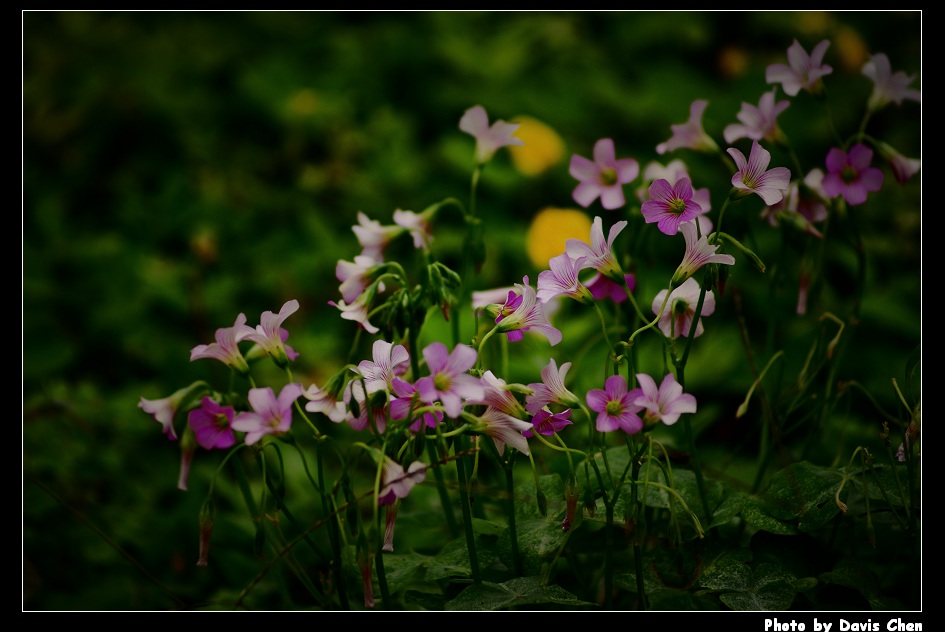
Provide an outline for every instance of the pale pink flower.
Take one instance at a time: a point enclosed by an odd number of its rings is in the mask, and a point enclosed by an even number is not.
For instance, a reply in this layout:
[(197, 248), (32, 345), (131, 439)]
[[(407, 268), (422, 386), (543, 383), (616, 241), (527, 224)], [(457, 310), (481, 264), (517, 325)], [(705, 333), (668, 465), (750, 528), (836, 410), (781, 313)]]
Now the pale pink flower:
[(516, 123), (509, 123), (502, 120), (496, 120), (490, 127), (486, 111), (480, 104), (465, 110), (459, 124), (459, 129), (473, 136), (476, 141), (476, 162), (481, 165), (489, 161), (497, 150), (504, 146), (519, 146), (524, 145), (524, 141), (512, 135), (518, 128), (520, 124)]
[[(697, 282), (690, 277), (672, 292), (658, 322), (658, 326), (665, 336), (672, 338), (688, 337), (698, 302), (701, 289)], [(704, 317), (712, 314), (715, 309), (715, 300), (714, 293), (707, 289), (702, 307), (701, 315), (695, 331), (695, 337), (701, 336), (704, 330), (703, 323)], [(668, 291), (664, 289), (659, 292), (654, 299), (651, 307), (654, 314), (658, 314)]]
[(741, 124), (730, 124), (723, 129), (723, 136), (726, 142), (731, 145), (737, 140), (744, 138), (755, 140), (763, 140), (774, 141), (778, 139), (780, 132), (777, 122), (778, 115), (789, 107), (790, 103), (787, 99), (775, 103), (775, 89), (769, 92), (765, 92), (761, 97), (758, 106), (743, 102), (737, 117)]
[(262, 313), (259, 324), (254, 330), (248, 327), (236, 333), (236, 341), (249, 340), (259, 345), (274, 361), (279, 367), (283, 368), (287, 366), (289, 361), (297, 358), (298, 354), (290, 346), (284, 345), (289, 334), (281, 325), (288, 317), (299, 309), (299, 300), (292, 299), (285, 303), (278, 314), (268, 310)]
[(532, 424), (512, 416), (490, 405), (479, 418), (480, 424), (476, 430), (492, 438), (500, 456), (504, 454), (505, 446), (509, 445), (525, 455), (529, 454), (528, 442), (523, 433), (532, 429)]
[(667, 373), (658, 388), (652, 377), (646, 374), (640, 373), (636, 375), (640, 388), (641, 394), (634, 399), (634, 403), (643, 407), (645, 411), (643, 415), (644, 424), (648, 426), (662, 421), (665, 425), (674, 425), (682, 413), (695, 413), (697, 409), (696, 398), (690, 394), (683, 393), (683, 388), (676, 380), (672, 373)]
[(623, 220), (614, 223), (609, 230), (607, 241), (604, 241), (601, 216), (596, 216), (593, 222), (590, 233), (590, 244), (574, 238), (567, 239), (565, 243), (566, 252), (571, 258), (577, 260), (583, 258), (582, 268), (592, 268), (616, 282), (620, 282), (623, 278), (623, 272), (613, 250), (613, 244), (616, 238), (628, 222)]
[(915, 76), (909, 76), (903, 70), (892, 73), (889, 58), (882, 52), (874, 55), (863, 65), (862, 74), (874, 81), (874, 88), (868, 101), (868, 109), (877, 110), (891, 102), (901, 105), (904, 99), (913, 100), (921, 104), (921, 92), (907, 87), (915, 80)]
[(394, 345), (389, 342), (379, 339), (374, 341), (372, 348), (373, 361), (363, 360), (358, 364), (358, 371), (364, 379), (369, 394), (381, 390), (391, 391), (391, 383), (394, 377), (403, 375), (409, 367), (410, 357), (404, 345)]
[(376, 333), (380, 330), (369, 321), (369, 313), (370, 303), (373, 299), (375, 293), (370, 292), (362, 292), (354, 302), (350, 304), (343, 300), (337, 302), (333, 301), (328, 301), (329, 305), (336, 307), (341, 311), (341, 318), (357, 322), (363, 329), (372, 334)]
[(243, 375), (247, 375), (250, 371), (246, 360), (238, 347), (238, 336), (244, 336), (252, 333), (253, 329), (245, 324), (246, 320), (245, 314), (239, 313), (232, 327), (218, 328), (215, 333), (215, 343), (197, 345), (191, 349), (190, 361), (203, 358), (217, 359)]
[(672, 285), (678, 286), (688, 279), (698, 270), (705, 265), (714, 263), (718, 264), (731, 265), (735, 264), (735, 258), (728, 254), (715, 254), (720, 245), (716, 244), (709, 245), (707, 235), (697, 236), (697, 228), (693, 220), (679, 225), (679, 230), (684, 236), (686, 248), (683, 260), (677, 268), (672, 278)]
[(137, 406), (152, 416), (156, 421), (161, 424), (163, 433), (167, 435), (170, 440), (177, 440), (177, 435), (173, 423), (177, 412), (189, 404), (200, 392), (204, 390), (205, 384), (201, 382), (196, 382), (189, 386), (178, 390), (168, 397), (155, 400), (149, 400), (141, 397)]
[(828, 213), (825, 201), (828, 197), (823, 191), (822, 184), (824, 174), (822, 170), (815, 168), (808, 173), (803, 182), (792, 181), (782, 200), (762, 210), (761, 217), (766, 218), (772, 226), (777, 226), (783, 220), (793, 224), (801, 230), (819, 239), (824, 239), (822, 235), (813, 224), (827, 218)]
[(359, 255), (354, 257), (354, 262), (340, 260), (336, 263), (335, 274), (340, 283), (339, 290), (344, 301), (349, 304), (354, 303), (373, 279), (373, 274), (381, 262), (369, 255)]
[(557, 404), (571, 408), (579, 404), (579, 400), (574, 393), (567, 389), (564, 383), (567, 373), (572, 366), (572, 362), (565, 362), (558, 368), (553, 357), (541, 371), (541, 382), (527, 384), (533, 394), (526, 395), (526, 411), (530, 414), (535, 415), (543, 408), (551, 404)]
[(410, 233), (415, 248), (425, 251), (429, 251), (431, 243), (433, 239), (431, 225), (432, 218), (440, 206), (433, 206), (420, 214), (407, 210), (396, 209), (393, 214), (393, 220), (395, 224), (404, 228)]
[(732, 178), (732, 186), (739, 190), (739, 196), (746, 196), (756, 192), (768, 206), (782, 199), (790, 183), (791, 171), (784, 167), (775, 167), (769, 170), (767, 168), (770, 162), (770, 152), (766, 151), (756, 139), (753, 144), (747, 162), (743, 153), (736, 148), (730, 147), (727, 151), (734, 160), (738, 169)]
[(277, 398), (271, 387), (252, 388), (249, 392), (247, 398), (252, 410), (238, 413), (231, 425), (232, 429), (246, 433), (245, 440), (246, 445), (252, 445), (259, 441), (263, 436), (283, 434), (289, 431), (292, 423), (292, 411), (295, 401), (302, 393), (302, 385), (295, 383), (289, 383), (284, 386)]
[(515, 284), (518, 292), (510, 291), (506, 302), (500, 309), (495, 321), (500, 333), (506, 333), (508, 340), (513, 342), (522, 340), (525, 332), (533, 330), (544, 335), (552, 346), (558, 344), (562, 338), (561, 331), (551, 325), (544, 311), (543, 304), (538, 301), (536, 290), (529, 285), (527, 276), (525, 276), (522, 284)]
[(309, 400), (305, 405), (305, 410), (324, 414), (334, 423), (339, 423), (344, 421), (347, 411), (346, 405), (330, 392), (322, 389), (313, 383), (301, 394)]
[(890, 145), (881, 141), (877, 141), (876, 146), (880, 154), (887, 162), (892, 171), (895, 178), (900, 185), (904, 184), (915, 175), (918, 173), (921, 167), (921, 162), (919, 159), (907, 158)]
[(694, 100), (690, 107), (690, 119), (685, 123), (671, 125), (672, 137), (667, 141), (656, 146), (657, 153), (661, 155), (680, 148), (686, 148), (698, 151), (713, 152), (718, 151), (718, 145), (704, 130), (702, 122), (703, 114), (708, 104), (707, 100)]
[(578, 279), (578, 273), (582, 268), (584, 258), (572, 259), (566, 252), (549, 260), (549, 270), (545, 270), (538, 274), (537, 297), (544, 304), (553, 298), (561, 296), (572, 298), (580, 302), (588, 302), (594, 299), (591, 293)]
[(378, 505), (391, 505), (398, 499), (405, 498), (415, 485), (424, 481), (427, 468), (426, 464), (418, 460), (412, 462), (407, 469), (389, 457), (385, 456), (382, 472), (382, 486), (378, 498)]
[(817, 44), (809, 56), (799, 42), (795, 39), (787, 51), (789, 65), (779, 64), (770, 64), (766, 70), (766, 83), (780, 83), (785, 93), (789, 96), (796, 96), (801, 89), (814, 93), (818, 92), (822, 86), (822, 77), (832, 73), (832, 67), (822, 63), (826, 51), (830, 44), (829, 40), (823, 40)]
[(401, 226), (381, 225), (379, 221), (371, 219), (360, 210), (357, 214), (358, 224), (352, 227), (362, 249), (361, 255), (370, 257), (379, 262), (383, 261), (384, 251), (389, 243), (406, 230)]
[(603, 208), (610, 210), (616, 209), (624, 205), (626, 200), (623, 191), (623, 185), (633, 181), (639, 173), (639, 163), (633, 158), (616, 159), (614, 142), (610, 137), (597, 140), (593, 149), (593, 161), (576, 154), (572, 156), (569, 167), (569, 173), (580, 182), (571, 195), (577, 203), (586, 208), (599, 197)]

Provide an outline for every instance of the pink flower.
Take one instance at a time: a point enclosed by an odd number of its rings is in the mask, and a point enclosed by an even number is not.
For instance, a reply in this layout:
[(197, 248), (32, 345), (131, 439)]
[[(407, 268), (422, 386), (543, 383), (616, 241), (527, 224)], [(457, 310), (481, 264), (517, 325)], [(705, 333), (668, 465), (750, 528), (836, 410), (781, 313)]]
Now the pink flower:
[(288, 317), (299, 309), (299, 300), (292, 299), (285, 303), (278, 314), (266, 310), (261, 316), (260, 323), (254, 330), (248, 327), (236, 332), (236, 341), (249, 340), (259, 345), (274, 361), (281, 368), (285, 368), (290, 360), (295, 360), (298, 355), (291, 347), (284, 344), (289, 334), (281, 325)]
[(413, 461), (406, 470), (398, 463), (385, 455), (382, 473), (382, 486), (378, 499), (378, 505), (391, 505), (398, 499), (407, 497), (412, 488), (417, 484), (424, 481), (427, 467), (421, 460)]
[(671, 125), (673, 136), (667, 141), (656, 146), (657, 153), (661, 155), (680, 148), (686, 148), (699, 151), (714, 152), (718, 150), (718, 144), (703, 130), (702, 117), (708, 104), (707, 100), (694, 100), (690, 107), (690, 119), (685, 123)]
[(822, 221), (827, 218), (828, 212), (824, 201), (828, 196), (823, 192), (822, 183), (824, 175), (822, 170), (814, 167), (804, 179), (803, 183), (792, 181), (783, 199), (777, 203), (765, 208), (761, 214), (761, 218), (767, 218), (769, 223), (773, 226), (777, 226), (783, 220), (795, 225), (799, 229), (819, 239), (823, 239), (823, 235), (819, 232), (813, 224)]
[(504, 454), (505, 446), (509, 445), (525, 455), (529, 454), (528, 442), (523, 433), (532, 429), (532, 425), (530, 423), (514, 417), (490, 405), (479, 418), (480, 424), (477, 431), (493, 438), (495, 445), (500, 456)]
[(880, 154), (887, 162), (893, 173), (895, 178), (900, 185), (904, 184), (916, 174), (918, 173), (921, 167), (921, 161), (917, 159), (907, 158), (890, 145), (881, 141), (877, 141), (877, 148)]
[[(661, 314), (658, 326), (665, 336), (672, 338), (687, 337), (693, 320), (701, 289), (695, 279), (689, 278), (673, 291), (670, 295), (666, 306)], [(702, 307), (701, 316), (696, 328), (695, 338), (703, 334), (703, 317), (711, 315), (715, 308), (714, 292), (707, 290)], [(651, 307), (654, 314), (658, 314), (668, 291), (664, 289), (658, 293), (654, 299)]]
[(507, 335), (508, 340), (513, 342), (522, 340), (525, 332), (533, 329), (546, 337), (549, 343), (553, 346), (559, 343), (563, 337), (560, 330), (551, 325), (546, 316), (541, 302), (537, 300), (537, 291), (528, 284), (528, 276), (523, 278), (523, 284), (514, 284), (519, 293), (510, 291), (506, 302), (500, 309), (495, 321), (498, 325), (498, 331)]
[(198, 444), (207, 450), (216, 449), (227, 449), (236, 444), (236, 438), (231, 425), (233, 421), (235, 412), (233, 407), (224, 406), (207, 396), (203, 396), (200, 407), (191, 411), (188, 416), (188, 421)]
[(478, 105), (465, 110), (459, 124), (459, 129), (473, 136), (476, 141), (476, 160), (479, 165), (488, 162), (499, 148), (512, 145), (519, 146), (524, 145), (524, 141), (512, 135), (518, 128), (520, 124), (516, 123), (509, 123), (502, 120), (497, 120), (490, 126), (488, 120), (488, 115), (482, 106)]
[(349, 304), (354, 303), (373, 279), (373, 275), (381, 262), (368, 255), (359, 255), (354, 257), (354, 262), (338, 260), (335, 269), (336, 278), (341, 282), (339, 290), (344, 301)]
[(329, 305), (336, 307), (341, 311), (341, 318), (356, 322), (365, 330), (372, 334), (381, 331), (369, 321), (369, 310), (370, 304), (377, 292), (369, 290), (361, 293), (353, 303), (349, 304), (344, 300), (338, 302), (332, 301), (328, 301)]
[(796, 39), (787, 50), (787, 54), (789, 65), (779, 64), (771, 64), (766, 70), (766, 83), (781, 83), (783, 91), (789, 96), (796, 96), (801, 89), (814, 93), (818, 92), (822, 86), (822, 77), (832, 73), (832, 67), (822, 63), (824, 55), (830, 44), (829, 40), (824, 40), (818, 43), (809, 56)]
[(283, 434), (289, 431), (292, 420), (292, 408), (296, 400), (302, 393), (302, 385), (295, 383), (289, 383), (283, 387), (277, 399), (271, 387), (253, 388), (248, 392), (248, 401), (253, 410), (241, 412), (236, 416), (231, 425), (231, 429), (246, 433), (245, 440), (246, 445), (252, 445), (259, 441), (263, 436), (271, 434)]
[(697, 228), (694, 222), (690, 221), (679, 225), (679, 230), (684, 236), (686, 248), (683, 260), (677, 268), (672, 278), (672, 285), (678, 286), (688, 279), (704, 265), (714, 263), (728, 265), (732, 265), (736, 262), (732, 255), (724, 254), (715, 254), (720, 245), (709, 245), (706, 234), (697, 239)]
[(553, 357), (546, 366), (542, 368), (541, 373), (542, 382), (529, 384), (528, 388), (532, 389), (532, 394), (526, 396), (526, 409), (529, 414), (535, 415), (543, 408), (551, 404), (556, 404), (571, 407), (579, 405), (579, 401), (575, 394), (566, 388), (564, 384), (566, 374), (572, 365), (572, 362), (565, 362), (558, 368)]
[[(392, 393), (397, 396), (390, 401), (391, 420), (402, 420), (412, 416), (421, 405), (415, 385), (396, 377), (392, 381)], [(409, 426), (410, 430), (416, 433), (420, 432), (425, 428), (435, 429), (444, 417), (443, 412), (438, 410), (428, 411), (423, 412), (421, 416)]]
[(636, 375), (640, 388), (641, 394), (634, 399), (634, 403), (643, 407), (645, 411), (643, 418), (645, 425), (649, 426), (661, 421), (667, 425), (674, 425), (682, 413), (695, 413), (697, 408), (695, 396), (684, 393), (682, 387), (676, 380), (672, 373), (667, 373), (658, 389), (652, 377), (646, 374), (640, 373)]
[(403, 375), (409, 367), (410, 357), (404, 345), (396, 345), (380, 339), (374, 341), (372, 348), (373, 361), (364, 360), (359, 363), (358, 371), (365, 381), (369, 394), (382, 390), (391, 391), (391, 383), (394, 377)]
[(639, 164), (634, 158), (616, 159), (614, 141), (608, 137), (596, 141), (593, 151), (593, 161), (576, 154), (572, 156), (569, 167), (569, 173), (580, 182), (571, 195), (576, 202), (586, 208), (600, 196), (601, 205), (608, 210), (616, 209), (626, 204), (622, 185), (633, 181), (639, 173)]
[(649, 189), (650, 199), (642, 204), (641, 210), (646, 223), (657, 223), (660, 231), (668, 235), (675, 235), (678, 231), (680, 224), (695, 218), (702, 210), (701, 206), (692, 200), (693, 192), (690, 180), (686, 178), (681, 178), (672, 185), (665, 179), (660, 179), (653, 182)]
[(423, 349), (423, 353), (430, 375), (417, 379), (415, 386), (422, 400), (427, 403), (441, 402), (448, 417), (455, 419), (461, 415), (464, 399), (481, 399), (483, 395), (483, 386), (480, 379), (468, 373), (476, 362), (478, 355), (476, 350), (464, 344), (457, 344), (451, 353), (442, 342), (433, 342)]
[(626, 225), (628, 221), (622, 220), (614, 223), (609, 230), (607, 241), (604, 241), (601, 216), (596, 216), (590, 230), (590, 244), (573, 238), (567, 239), (565, 243), (566, 252), (574, 261), (584, 257), (583, 268), (592, 268), (616, 282), (623, 280), (623, 274), (619, 263), (613, 251), (613, 242)]
[(440, 206), (433, 206), (422, 213), (417, 213), (407, 210), (395, 209), (393, 216), (393, 221), (399, 226), (403, 227), (411, 234), (415, 248), (425, 251), (429, 251), (433, 238), (431, 230), (431, 220)]
[[(385, 433), (388, 414), (388, 402), (389, 398), (385, 390), (373, 391), (368, 390), (366, 396), (364, 382), (359, 378), (353, 378), (346, 386), (343, 397), (354, 410), (345, 407), (346, 414), (345, 419), (351, 428), (358, 431), (362, 431), (368, 428), (379, 433)], [(374, 396), (376, 392), (381, 394)]]
[(633, 402), (642, 392), (638, 389), (628, 392), (626, 380), (623, 375), (611, 375), (605, 382), (604, 389), (590, 389), (586, 396), (587, 405), (592, 410), (599, 413), (596, 422), (596, 429), (601, 432), (609, 432), (619, 429), (631, 435), (636, 433), (643, 429), (643, 420), (637, 415), (644, 407)]
[[(681, 178), (687, 178), (691, 180), (686, 164), (681, 159), (674, 159), (665, 166), (658, 162), (652, 160), (645, 168), (643, 174), (644, 185), (637, 189), (636, 195), (641, 204), (650, 199), (649, 185), (660, 179), (664, 179), (674, 186)], [(710, 190), (706, 187), (693, 189), (691, 201), (700, 206), (701, 210), (697, 216), (701, 232), (707, 234), (713, 230), (713, 224), (706, 215), (711, 209)]]
[(566, 252), (549, 260), (549, 270), (545, 270), (539, 273), (537, 287), (537, 297), (543, 304), (556, 297), (563, 296), (572, 298), (580, 302), (587, 302), (593, 300), (592, 294), (578, 279), (578, 273), (582, 268), (584, 258), (572, 259)]
[(569, 418), (571, 414), (571, 408), (558, 413), (553, 413), (546, 408), (540, 410), (535, 413), (531, 422), (533, 429), (523, 431), (523, 437), (530, 438), (536, 433), (546, 436), (551, 436), (565, 427), (572, 424)]
[(313, 383), (301, 394), (309, 400), (304, 407), (306, 411), (325, 414), (333, 423), (339, 423), (343, 421), (347, 413), (347, 409), (344, 403), (340, 401), (330, 391), (322, 389)]
[(832, 198), (842, 195), (850, 206), (862, 205), (866, 200), (869, 192), (874, 192), (881, 189), (885, 175), (880, 169), (871, 166), (873, 155), (873, 150), (861, 142), (852, 147), (848, 153), (838, 148), (832, 148), (828, 153), (826, 160), (827, 173), (824, 177), (822, 185), (824, 191), (828, 197)]
[(406, 229), (400, 226), (382, 226), (377, 220), (373, 220), (360, 210), (357, 214), (359, 224), (352, 227), (362, 249), (361, 255), (370, 257), (378, 262), (383, 261), (384, 250), (393, 239), (403, 233)]
[(148, 400), (141, 397), (138, 406), (145, 412), (153, 416), (156, 421), (161, 424), (163, 432), (171, 440), (177, 440), (178, 437), (174, 428), (173, 422), (178, 410), (182, 409), (194, 399), (198, 393), (204, 389), (205, 384), (201, 382), (196, 382), (189, 386), (178, 390), (168, 397), (156, 400)]
[(745, 196), (756, 192), (768, 206), (781, 200), (790, 183), (791, 171), (784, 167), (777, 167), (767, 170), (770, 160), (770, 152), (764, 150), (756, 139), (753, 144), (747, 161), (741, 151), (733, 147), (726, 150), (734, 160), (738, 169), (732, 178), (732, 185), (739, 190), (739, 196)]
[(224, 328), (218, 328), (215, 333), (215, 343), (197, 345), (191, 350), (190, 361), (203, 358), (217, 359), (243, 375), (248, 375), (249, 367), (238, 346), (238, 335), (246, 336), (254, 330), (245, 324), (246, 320), (245, 314), (239, 313), (232, 327)]
[(481, 382), (483, 386), (483, 397), (466, 399), (469, 405), (482, 405), (489, 406), (513, 417), (520, 418), (526, 416), (526, 410), (507, 387), (507, 383), (502, 379), (496, 376), (491, 370), (487, 370), (481, 377)]
[(921, 103), (921, 93), (917, 90), (908, 88), (908, 85), (914, 81), (915, 76), (908, 76), (903, 70), (892, 73), (889, 58), (883, 53), (874, 54), (863, 66), (862, 73), (874, 82), (874, 88), (868, 101), (868, 107), (871, 111), (876, 110), (892, 102), (899, 106), (905, 98)]
[(779, 133), (777, 122), (778, 115), (789, 107), (790, 103), (787, 99), (775, 103), (775, 90), (762, 94), (758, 106), (743, 102), (737, 117), (741, 124), (729, 124), (723, 131), (723, 136), (728, 144), (732, 144), (737, 140), (744, 138), (773, 141), (777, 140)]

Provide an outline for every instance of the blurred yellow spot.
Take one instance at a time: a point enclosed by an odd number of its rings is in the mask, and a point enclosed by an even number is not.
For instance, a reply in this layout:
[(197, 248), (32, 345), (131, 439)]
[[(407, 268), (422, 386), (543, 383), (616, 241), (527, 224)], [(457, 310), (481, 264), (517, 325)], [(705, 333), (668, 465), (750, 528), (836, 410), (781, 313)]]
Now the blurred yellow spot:
[(798, 29), (802, 32), (812, 37), (825, 35), (834, 22), (832, 17), (828, 12), (822, 11), (805, 11), (797, 13), (798, 21)]
[(863, 65), (867, 62), (870, 56), (866, 45), (862, 37), (853, 27), (843, 26), (838, 29), (834, 37), (836, 52), (840, 60), (840, 64), (845, 70), (857, 72), (861, 70)]
[(747, 52), (742, 48), (730, 45), (725, 47), (720, 51), (717, 63), (719, 71), (725, 77), (732, 78), (744, 75), (748, 64), (749, 58)]
[(538, 175), (560, 162), (564, 155), (565, 151), (563, 140), (552, 128), (535, 119), (523, 116), (510, 121), (521, 124), (514, 134), (523, 141), (525, 145), (508, 147), (513, 164), (518, 171), (524, 175), (529, 176)]
[(592, 223), (589, 217), (583, 212), (576, 209), (549, 207), (545, 207), (537, 213), (528, 229), (526, 237), (526, 249), (529, 259), (537, 268), (547, 269), (549, 260), (565, 252), (565, 243), (567, 239), (574, 238), (585, 242), (589, 242)]
[(299, 116), (308, 116), (314, 114), (318, 105), (318, 99), (315, 92), (310, 89), (302, 89), (294, 94), (288, 101), (288, 108), (290, 113)]

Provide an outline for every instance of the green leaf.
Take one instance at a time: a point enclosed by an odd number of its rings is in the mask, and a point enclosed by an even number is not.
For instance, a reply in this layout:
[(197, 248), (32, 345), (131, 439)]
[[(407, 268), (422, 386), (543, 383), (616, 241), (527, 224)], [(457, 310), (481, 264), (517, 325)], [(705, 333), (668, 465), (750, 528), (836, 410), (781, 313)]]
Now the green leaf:
[(539, 577), (520, 577), (500, 584), (489, 582), (474, 584), (465, 589), (455, 598), (444, 605), (446, 610), (488, 611), (514, 609), (518, 607), (551, 604), (565, 606), (569, 609), (584, 608), (595, 608), (596, 604), (581, 600), (558, 586), (543, 586)]

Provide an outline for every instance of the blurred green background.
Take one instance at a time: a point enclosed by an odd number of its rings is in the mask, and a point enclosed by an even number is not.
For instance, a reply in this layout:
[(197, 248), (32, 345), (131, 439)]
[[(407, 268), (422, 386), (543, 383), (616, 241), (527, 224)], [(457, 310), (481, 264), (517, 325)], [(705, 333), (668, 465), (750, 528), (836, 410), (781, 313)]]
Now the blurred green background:
[[(489, 257), (474, 290), (508, 285), (540, 271), (525, 257), (525, 235), (532, 217), (544, 206), (573, 207), (567, 164), (571, 153), (589, 156), (597, 138), (613, 137), (619, 157), (632, 156), (642, 164), (681, 156), (696, 170), (710, 159), (697, 154), (657, 157), (654, 146), (670, 138), (670, 125), (686, 121), (692, 99), (708, 99), (703, 126), (718, 140), (744, 101), (755, 105), (765, 90), (764, 68), (786, 60), (786, 50), (796, 37), (807, 50), (829, 37), (830, 91), (838, 127), (852, 134), (873, 85), (858, 72), (869, 54), (886, 52), (894, 69), (921, 77), (921, 12), (36, 12), (23, 17), (23, 608), (29, 610), (161, 610), (199, 603), (227, 582), (218, 569), (196, 569), (198, 493), (176, 489), (179, 452), (137, 406), (139, 398), (158, 399), (197, 379), (225, 379), (225, 366), (189, 360), (189, 351), (244, 311), (250, 323), (294, 297), (302, 308), (286, 323), (300, 358), (293, 370), (302, 383), (321, 382), (345, 363), (354, 327), (326, 302), (338, 299), (335, 263), (360, 251), (351, 228), (359, 211), (388, 224), (395, 208), (418, 211), (449, 196), (467, 200), (474, 140), (457, 129), (464, 110), (481, 103), (492, 120), (528, 116), (549, 125), (564, 142), (564, 157), (541, 175), (521, 174), (503, 150), (487, 167), (480, 182), (478, 210), (485, 220)], [(863, 207), (864, 233), (872, 259), (857, 353), (842, 377), (867, 383), (888, 410), (898, 406), (888, 379), (901, 376), (920, 339), (919, 185), (906, 192), (882, 193)], [(919, 106), (908, 103), (878, 112), (869, 129), (910, 157), (920, 157)], [(800, 99), (781, 116), (782, 128), (799, 127), (798, 152), (808, 165), (822, 164), (828, 130)], [(717, 384), (730, 416), (750, 382), (743, 373), (736, 384)], [(196, 457), (191, 479), (202, 491), (217, 459)], [(449, 219), (444, 219), (444, 235), (437, 244), (450, 256)], [(727, 188), (724, 178), (711, 186), (718, 205)], [(754, 305), (749, 315), (764, 320), (766, 305)], [(838, 264), (837, 288), (849, 282)]]

